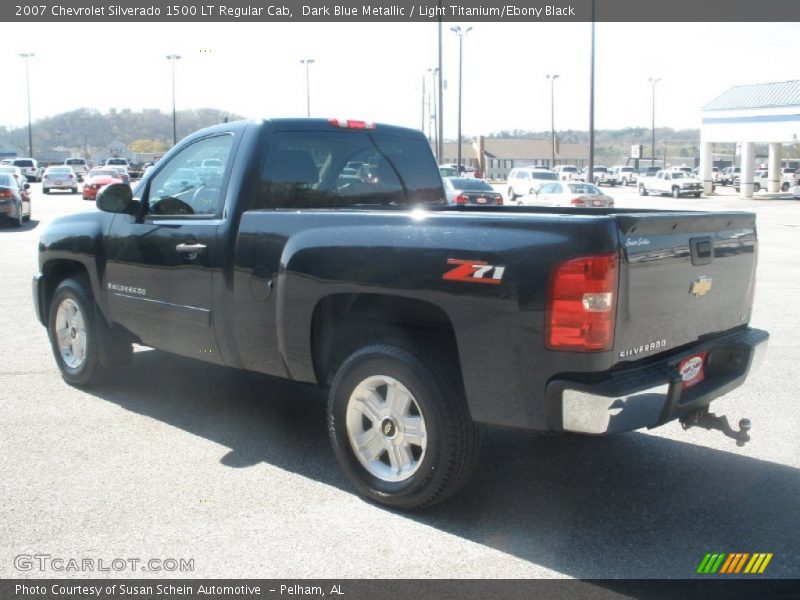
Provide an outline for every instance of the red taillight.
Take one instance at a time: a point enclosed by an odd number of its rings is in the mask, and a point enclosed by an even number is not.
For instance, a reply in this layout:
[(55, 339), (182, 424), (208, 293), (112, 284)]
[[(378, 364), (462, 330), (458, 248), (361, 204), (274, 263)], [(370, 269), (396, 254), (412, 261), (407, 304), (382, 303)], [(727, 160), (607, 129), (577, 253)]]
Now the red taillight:
[(503, 201), (502, 196), (498, 195), (495, 200), (495, 204), (498, 205), (503, 205)]
[(460, 205), (464, 205), (468, 203), (468, 198), (465, 194), (461, 194), (455, 197), (455, 204)]
[(359, 120), (345, 119), (338, 119), (332, 118), (328, 120), (329, 124), (336, 127), (354, 129), (376, 129), (376, 123)]
[(549, 349), (584, 352), (610, 351), (613, 343), (618, 275), (618, 257), (616, 252), (568, 260), (556, 266), (550, 278), (547, 301), (545, 346)]
[(585, 206), (584, 202), (580, 197), (576, 197), (571, 200), (571, 205), (574, 206)]
[(9, 199), (14, 198), (14, 197), (13, 193), (9, 190), (0, 190), (0, 199)]

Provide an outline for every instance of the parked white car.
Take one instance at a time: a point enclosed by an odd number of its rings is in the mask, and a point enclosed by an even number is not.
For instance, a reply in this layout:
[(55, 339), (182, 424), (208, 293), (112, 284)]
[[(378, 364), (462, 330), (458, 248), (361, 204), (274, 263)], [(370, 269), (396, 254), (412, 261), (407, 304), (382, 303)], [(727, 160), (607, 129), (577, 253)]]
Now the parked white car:
[(698, 198), (702, 195), (703, 189), (703, 185), (701, 181), (693, 177), (682, 170), (676, 169), (662, 170), (652, 177), (644, 177), (639, 179), (638, 185), (639, 195), (646, 196), (652, 193), (658, 195), (669, 194), (676, 198), (691, 195)]
[(78, 179), (71, 167), (65, 166), (51, 166), (46, 169), (42, 177), (42, 189), (44, 194), (48, 194), (54, 190), (68, 190), (72, 193), (78, 193)]
[(88, 165), (86, 160), (82, 158), (69, 158), (64, 161), (64, 166), (69, 166), (73, 171), (78, 178), (79, 181), (83, 181), (84, 177), (89, 170)]
[(29, 181), (41, 181), (41, 172), (36, 160), (32, 158), (17, 158), (12, 161), (11, 165), (14, 166), (19, 167), (23, 174), (27, 179)]
[(624, 186), (636, 184), (637, 179), (637, 173), (633, 166), (615, 166), (610, 169), (610, 172), (619, 184)]
[(552, 170), (558, 174), (560, 180), (565, 181), (578, 180), (580, 177), (580, 171), (576, 166), (572, 165), (558, 165)]
[(559, 180), (559, 175), (547, 169), (530, 167), (513, 168), (507, 179), (507, 198), (510, 203), (514, 203), (518, 197), (537, 193), (540, 187), (546, 183)]

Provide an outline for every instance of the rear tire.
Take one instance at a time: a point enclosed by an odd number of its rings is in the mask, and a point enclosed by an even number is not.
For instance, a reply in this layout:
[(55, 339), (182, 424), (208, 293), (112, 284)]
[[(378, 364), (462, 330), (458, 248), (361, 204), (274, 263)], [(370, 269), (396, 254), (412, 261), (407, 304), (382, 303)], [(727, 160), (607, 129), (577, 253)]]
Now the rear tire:
[(648, 192), (646, 188), (643, 184), (640, 184), (639, 187), (639, 195), (644, 196), (648, 196)]
[(455, 367), (447, 367), (442, 355), (429, 356), (421, 347), (403, 348), (392, 345), (381, 344), (364, 347), (350, 356), (338, 370), (330, 391), (328, 407), (328, 423), (330, 438), (339, 464), (358, 491), (368, 499), (389, 507), (408, 510), (430, 506), (446, 499), (460, 489), (469, 478), (476, 464), (480, 445), (479, 429), (471, 420)]
[(784, 182), (781, 186), (781, 192), (788, 192), (790, 188), (790, 186), (788, 182)]
[(508, 195), (507, 193), (510, 202), (514, 202), (517, 197), (515, 193), (514, 192), (513, 188), (509, 188), (508, 191)]
[(694, 197), (699, 199), (700, 198), (702, 194), (698, 192), (694, 194)]
[(758, 192), (762, 189), (761, 188), (760, 184), (756, 182), (755, 184), (754, 182), (754, 192)]
[(18, 209), (18, 216), (10, 222), (13, 228), (20, 228), (23, 226), (24, 218), (22, 212), (22, 208), (21, 203)]
[(677, 186), (672, 188), (672, 197), (677, 199), (680, 198), (680, 190)]

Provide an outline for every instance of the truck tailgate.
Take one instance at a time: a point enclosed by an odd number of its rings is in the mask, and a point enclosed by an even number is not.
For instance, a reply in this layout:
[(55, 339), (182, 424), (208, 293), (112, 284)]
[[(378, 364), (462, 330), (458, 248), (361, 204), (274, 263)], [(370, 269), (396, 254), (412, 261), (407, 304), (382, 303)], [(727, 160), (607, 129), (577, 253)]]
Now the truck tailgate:
[(754, 278), (757, 256), (755, 218), (754, 214), (741, 212), (701, 213), (615, 214), (618, 222), (622, 254), (614, 348), (614, 362), (635, 361), (749, 323), (754, 291)]

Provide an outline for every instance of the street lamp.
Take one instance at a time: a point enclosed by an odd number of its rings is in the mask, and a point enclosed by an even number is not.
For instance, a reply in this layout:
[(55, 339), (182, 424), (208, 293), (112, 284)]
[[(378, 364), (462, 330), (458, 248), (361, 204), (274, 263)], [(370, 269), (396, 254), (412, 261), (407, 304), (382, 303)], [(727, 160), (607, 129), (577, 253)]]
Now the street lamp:
[(551, 95), (551, 126), (552, 148), (552, 153), (551, 168), (555, 167), (556, 141), (554, 123), (554, 86), (555, 80), (559, 78), (558, 74), (549, 75), (549, 74), (545, 77), (550, 81)]
[(307, 109), (307, 117), (310, 117), (310, 90), (309, 67), (316, 61), (313, 59), (301, 59), (300, 63), (305, 65), (306, 69), (306, 75)]
[[(655, 90), (656, 84), (662, 79), (658, 78), (648, 78), (649, 83), (650, 81), (652, 92), (652, 117), (651, 128), (652, 132), (651, 147), (651, 167), (654, 166), (655, 154)], [(666, 163), (664, 163), (664, 167), (666, 167)]]
[(183, 57), (177, 54), (171, 54), (166, 57), (171, 62), (172, 89), (172, 110), (173, 132), (173, 145), (177, 145), (176, 109), (175, 90), (175, 62)]
[[(437, 91), (436, 87), (439, 71), (439, 67), (427, 68), (427, 70), (431, 75), (432, 81), (429, 108), (429, 119), (432, 121), (433, 135), (435, 143), (437, 162), (441, 160), (440, 156), (439, 141), (439, 134), (438, 123), (439, 119), (437, 99)], [(431, 128), (429, 125), (429, 132)]]
[(470, 26), (463, 30), (460, 26), (455, 26), (450, 29), (459, 37), (459, 78), (458, 101), (458, 108), (457, 143), (457, 160), (459, 176), (461, 172), (462, 160), (461, 135), (462, 115), (462, 94), (463, 72), (463, 38), (473, 29)]
[(28, 118), (28, 126), (29, 156), (33, 159), (32, 129), (31, 114), (30, 85), (29, 63), (30, 58), (34, 57), (35, 53), (19, 53), (19, 56), (25, 59), (26, 71), (27, 106)]

